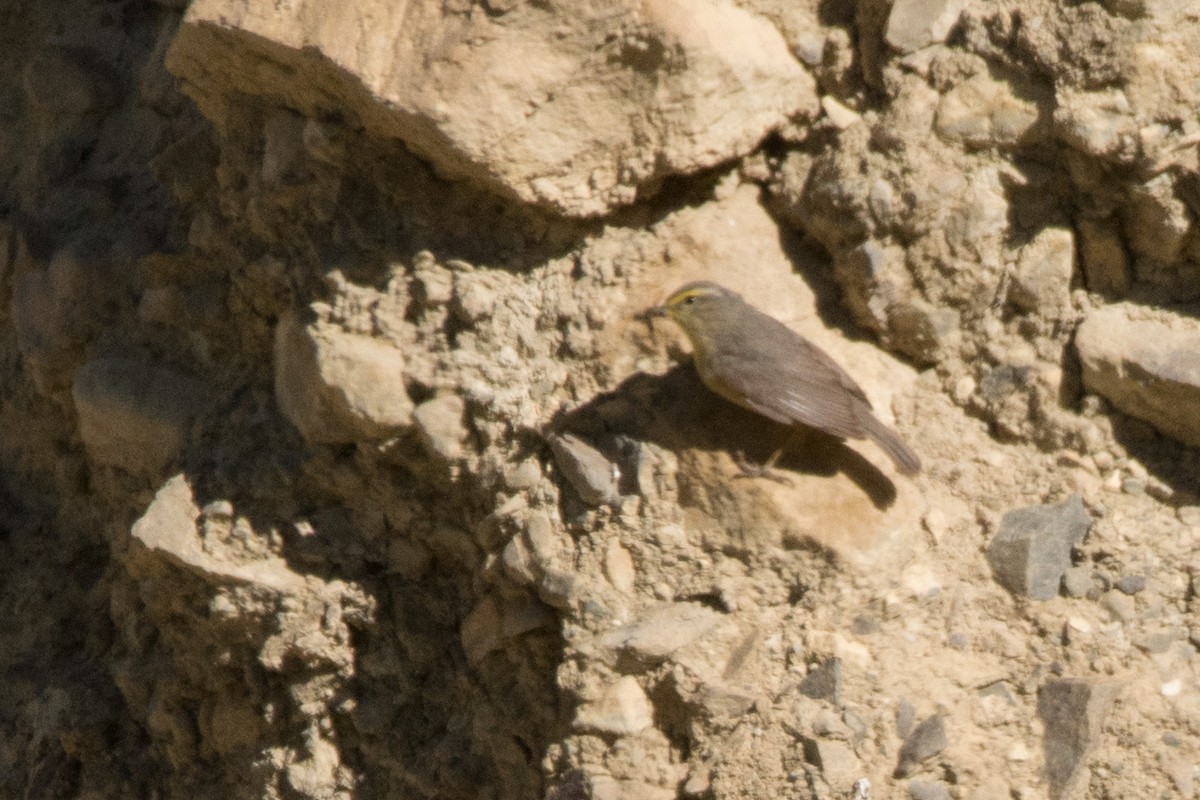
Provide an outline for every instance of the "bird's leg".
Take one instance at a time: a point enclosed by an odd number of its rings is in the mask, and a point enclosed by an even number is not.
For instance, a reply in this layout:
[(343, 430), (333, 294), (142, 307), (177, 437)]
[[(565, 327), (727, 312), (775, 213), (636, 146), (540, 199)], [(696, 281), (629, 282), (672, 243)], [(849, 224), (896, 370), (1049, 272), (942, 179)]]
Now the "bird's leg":
[(794, 426), (788, 438), (783, 445), (776, 449), (767, 461), (760, 465), (751, 464), (740, 451), (735, 454), (735, 462), (740, 470), (736, 478), (763, 478), (787, 485), (791, 485), (791, 480), (773, 469), (775, 465), (784, 452), (790, 448), (800, 434), (799, 428)]

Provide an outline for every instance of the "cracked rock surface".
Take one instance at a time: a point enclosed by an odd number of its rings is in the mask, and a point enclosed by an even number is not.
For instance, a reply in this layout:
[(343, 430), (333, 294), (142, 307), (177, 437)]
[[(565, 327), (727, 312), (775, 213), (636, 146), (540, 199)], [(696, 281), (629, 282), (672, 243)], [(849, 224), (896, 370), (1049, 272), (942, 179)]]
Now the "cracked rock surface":
[[(295, 2), (68, 0), (8, 9), (0, 93), (0, 797), (336, 799), (1005, 798), (1195, 797), (1200, 776), (1200, 391), (1197, 308), (1200, 297), (1200, 18), (1187, 2), (702, 0)], [(644, 313), (685, 281), (717, 280), (824, 348), (862, 387), (876, 414), (919, 452), (924, 472), (904, 479), (875, 445), (798, 430), (774, 466), (782, 481), (743, 476), (740, 464), (764, 464), (792, 432), (716, 397), (700, 383), (679, 330)]]

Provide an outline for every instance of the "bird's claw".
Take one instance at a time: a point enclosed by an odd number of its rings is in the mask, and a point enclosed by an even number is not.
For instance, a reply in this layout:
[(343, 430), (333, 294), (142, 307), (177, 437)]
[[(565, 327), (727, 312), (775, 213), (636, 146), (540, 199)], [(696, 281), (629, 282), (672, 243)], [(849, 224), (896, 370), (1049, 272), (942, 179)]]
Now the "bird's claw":
[(738, 451), (734, 455), (734, 459), (739, 471), (734, 479), (763, 478), (787, 486), (793, 485), (791, 479), (779, 472), (774, 470), (771, 463), (761, 464), (754, 464), (747, 460), (742, 452)]

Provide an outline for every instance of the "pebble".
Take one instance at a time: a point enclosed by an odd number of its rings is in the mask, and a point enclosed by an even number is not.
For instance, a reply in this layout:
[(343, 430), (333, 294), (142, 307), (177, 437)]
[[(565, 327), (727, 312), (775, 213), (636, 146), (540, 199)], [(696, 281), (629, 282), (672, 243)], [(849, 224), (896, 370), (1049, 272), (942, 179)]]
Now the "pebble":
[(942, 751), (948, 744), (943, 717), (935, 714), (918, 724), (905, 739), (900, 749), (895, 777), (904, 777), (911, 773), (915, 767)]
[(862, 773), (861, 765), (853, 750), (844, 742), (819, 739), (805, 741), (804, 749), (806, 759), (817, 766), (828, 784), (832, 787), (843, 788), (850, 787)]
[(1119, 689), (1119, 684), (1112, 682), (1098, 682), (1079, 679), (1055, 679), (1039, 687), (1037, 704), (1038, 714), (1044, 724), (1043, 745), (1051, 798), (1065, 797), (1074, 787), (1080, 775), (1086, 773), (1085, 764), (1086, 757), (1101, 735), (1104, 723)]
[(682, 602), (660, 604), (644, 612), (639, 618), (608, 633), (601, 637), (601, 645), (630, 657), (639, 662), (652, 664), (661, 662), (673, 652), (704, 635), (720, 621), (720, 614), (697, 603)]
[(1070, 566), (1070, 554), (1072, 546), (1085, 536), (1092, 524), (1079, 495), (1072, 495), (1059, 504), (1034, 506), (1009, 512), (1002, 518), (999, 530), (988, 546), (987, 556), (997, 581), (1011, 592), (1038, 600), (1049, 600), (1058, 594), (1061, 579)]
[(1146, 587), (1146, 578), (1141, 575), (1130, 575), (1120, 578), (1116, 583), (1116, 588), (1127, 595), (1135, 595), (1143, 591)]
[(611, 584), (619, 591), (624, 594), (631, 595), (634, 591), (636, 575), (634, 563), (631, 554), (614, 538), (606, 548), (604, 559), (604, 568), (605, 574)]
[(503, 474), (505, 486), (511, 491), (520, 491), (536, 486), (541, 477), (541, 470), (539, 464), (534, 459), (527, 459), (515, 464), (506, 465)]
[(468, 431), (464, 422), (465, 406), (464, 400), (456, 394), (443, 394), (422, 403), (413, 410), (412, 415), (415, 428), (422, 443), (429, 454), (451, 462), (462, 454), (463, 444), (467, 438)]
[(908, 54), (944, 40), (960, 16), (962, 5), (961, 0), (897, 0), (891, 7), (885, 30), (885, 39), (889, 45), (904, 54)]
[(839, 704), (841, 672), (841, 660), (835, 657), (829, 659), (809, 672), (807, 676), (802, 680), (797, 688), (800, 693), (813, 699), (822, 700), (829, 700), (835, 704)]
[(1074, 598), (1080, 598), (1086, 596), (1093, 586), (1091, 568), (1084, 566), (1076, 566), (1066, 570), (1063, 577), (1063, 586), (1068, 596)]
[(573, 434), (567, 433), (548, 438), (555, 461), (563, 475), (575, 490), (584, 503), (591, 506), (619, 504), (618, 482), (620, 475), (618, 468), (597, 449)]
[(1111, 590), (1104, 593), (1101, 598), (1101, 606), (1108, 610), (1115, 620), (1128, 623), (1136, 618), (1136, 606), (1133, 598), (1116, 590)]
[(635, 678), (631, 676), (623, 676), (605, 690), (598, 699), (579, 708), (574, 721), (574, 727), (581, 731), (615, 735), (628, 735), (637, 733), (650, 727), (653, 722), (653, 709), (647, 696)]
[(910, 800), (953, 800), (947, 785), (942, 781), (931, 782), (915, 780), (909, 783), (908, 788)]

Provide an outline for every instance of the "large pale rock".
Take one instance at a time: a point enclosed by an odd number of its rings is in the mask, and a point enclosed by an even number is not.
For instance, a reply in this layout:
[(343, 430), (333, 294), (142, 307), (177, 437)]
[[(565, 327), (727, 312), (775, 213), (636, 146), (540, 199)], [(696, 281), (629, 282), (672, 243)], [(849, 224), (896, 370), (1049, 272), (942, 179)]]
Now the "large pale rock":
[(1105, 397), (1123, 412), (1148, 422), (1165, 434), (1192, 446), (1200, 446), (1200, 322), (1160, 311), (1151, 316), (1131, 304), (1115, 304), (1093, 311), (1078, 328), (1076, 342), (1082, 366), (1084, 386), (1090, 391)]
[(324, 322), (306, 326), (294, 314), (288, 313), (278, 323), (275, 341), (275, 392), (280, 408), (310, 443), (342, 443), (383, 438), (412, 423), (413, 403), (404, 384), (400, 351), (383, 341), (348, 332)]
[(316, 117), (332, 111), (355, 116), (373, 134), (398, 138), (450, 176), (468, 178), (502, 193), (573, 215), (596, 215), (629, 201), (659, 177), (702, 169), (744, 154), (791, 115), (819, 112), (814, 81), (791, 54), (783, 36), (768, 20), (731, 1), (607, 0), (587, 7), (522, 4), (498, 20), (484, 13), (448, 14), (442, 0), (331, 4), (316, 0), (279, 4), (242, 3), (235, 0), (194, 1), (168, 55), (168, 65), (210, 118), (222, 125), (224, 98), (237, 94), (259, 95)]
[(72, 396), (79, 419), (81, 437), (88, 454), (98, 462), (140, 474), (152, 475), (160, 472), (177, 456), (186, 440), (191, 422), (208, 400), (209, 391), (202, 382), (166, 368), (124, 358), (103, 358), (90, 361), (76, 371), (72, 384)]

